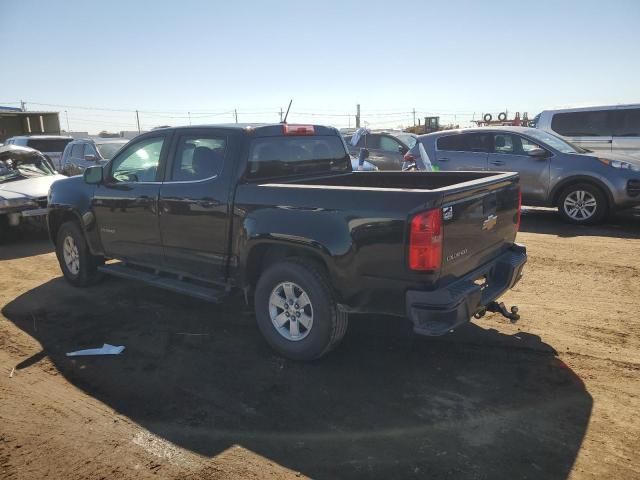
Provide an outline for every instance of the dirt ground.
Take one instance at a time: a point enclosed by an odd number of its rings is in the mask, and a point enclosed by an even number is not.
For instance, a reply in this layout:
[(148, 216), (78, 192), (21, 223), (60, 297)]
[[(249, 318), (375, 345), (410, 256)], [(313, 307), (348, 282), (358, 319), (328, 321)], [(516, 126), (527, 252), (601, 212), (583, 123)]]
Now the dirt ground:
[[(519, 306), (523, 319), (515, 325), (493, 314), (441, 338), (423, 338), (412, 335), (408, 322), (389, 318), (353, 317), (344, 343), (325, 360), (302, 365), (276, 357), (261, 339), (250, 311), (238, 299), (216, 306), (123, 280), (111, 279), (88, 289), (73, 289), (62, 278), (54, 255), (43, 235), (17, 234), (0, 244), (0, 479), (297, 478), (603, 479), (640, 479), (640, 217), (623, 217), (603, 227), (573, 227), (562, 224), (552, 211), (526, 211), (519, 239), (530, 251), (524, 280), (503, 299)], [(126, 346), (121, 356), (67, 358), (64, 352), (106, 344)]]

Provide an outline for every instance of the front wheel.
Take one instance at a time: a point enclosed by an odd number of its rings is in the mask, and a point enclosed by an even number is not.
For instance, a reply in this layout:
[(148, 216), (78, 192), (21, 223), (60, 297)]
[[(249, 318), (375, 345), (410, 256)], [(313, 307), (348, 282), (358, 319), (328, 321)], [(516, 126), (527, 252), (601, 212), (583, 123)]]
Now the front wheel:
[(79, 287), (84, 287), (92, 284), (101, 278), (97, 268), (104, 260), (100, 257), (92, 255), (90, 251), (84, 236), (78, 224), (74, 222), (66, 222), (58, 229), (56, 244), (56, 254), (62, 271), (66, 279), (73, 285)]
[(272, 265), (262, 274), (256, 287), (255, 298), (255, 309), (258, 325), (264, 337), (273, 349), (289, 359), (307, 361), (319, 358), (327, 353), (341, 341), (347, 329), (348, 317), (346, 313), (339, 310), (327, 275), (322, 267), (313, 261), (305, 259), (291, 259)]
[(607, 213), (608, 207), (606, 196), (601, 189), (590, 184), (577, 184), (567, 187), (560, 196), (558, 204), (558, 208), (561, 215), (566, 221), (576, 224), (595, 224), (601, 222), (605, 217)]

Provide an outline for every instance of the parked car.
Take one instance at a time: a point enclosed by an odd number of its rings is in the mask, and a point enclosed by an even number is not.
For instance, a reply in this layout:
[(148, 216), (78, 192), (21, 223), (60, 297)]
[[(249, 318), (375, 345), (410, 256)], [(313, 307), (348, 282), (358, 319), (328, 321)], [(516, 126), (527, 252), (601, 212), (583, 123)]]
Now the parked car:
[(50, 161), (40, 152), (31, 148), (12, 145), (0, 146), (0, 226), (17, 226), (25, 222), (38, 223), (44, 227), (47, 210), (47, 194), (51, 185), (56, 181), (65, 177), (56, 173)]
[(73, 137), (56, 135), (32, 135), (30, 136), (15, 136), (8, 139), (5, 143), (8, 145), (15, 145), (29, 147), (38, 150), (49, 158), (56, 170), (61, 171), (61, 159), (62, 153), (69, 142), (73, 141)]
[(432, 164), (442, 171), (485, 171), (514, 171), (520, 174), (523, 204), (535, 206), (555, 206), (566, 221), (578, 224), (590, 224), (602, 221), (609, 211), (640, 206), (640, 160), (622, 154), (599, 152), (593, 153), (572, 144), (555, 135), (534, 128), (516, 127), (477, 128), (446, 131), (419, 136), (417, 145), (405, 156), (408, 161), (421, 155), (418, 146), (422, 145)]
[[(235, 289), (253, 299), (258, 325), (267, 342), (281, 354), (292, 359), (309, 360), (323, 356), (344, 337), (349, 312), (380, 313), (412, 318), (417, 334), (442, 335), (496, 306), (493, 301), (518, 281), (527, 256), (525, 248), (514, 243), (519, 221), (518, 175), (514, 173), (484, 172), (445, 173), (353, 172), (349, 155), (337, 129), (315, 125), (233, 125), (170, 128), (149, 132), (136, 138), (104, 166), (87, 167), (83, 176), (69, 177), (51, 187), (48, 221), (49, 230), (64, 277), (74, 286), (84, 286), (98, 280), (100, 272), (133, 279), (216, 302)], [(122, 260), (105, 264), (105, 259)]]
[(360, 148), (366, 148), (370, 151), (368, 161), (377, 167), (381, 170), (402, 170), (403, 156), (409, 149), (415, 145), (417, 136), (410, 133), (381, 133), (373, 132), (361, 137), (356, 146), (351, 145), (351, 134), (344, 137), (351, 154), (357, 157)]
[(640, 104), (632, 105), (606, 106), (543, 111), (533, 119), (533, 123), (535, 127), (561, 136), (572, 143), (583, 148), (599, 153), (623, 153), (640, 158)]
[(105, 163), (115, 155), (129, 140), (125, 139), (76, 139), (66, 145), (62, 155), (61, 164), (61, 173), (68, 176), (81, 174), (87, 167)]

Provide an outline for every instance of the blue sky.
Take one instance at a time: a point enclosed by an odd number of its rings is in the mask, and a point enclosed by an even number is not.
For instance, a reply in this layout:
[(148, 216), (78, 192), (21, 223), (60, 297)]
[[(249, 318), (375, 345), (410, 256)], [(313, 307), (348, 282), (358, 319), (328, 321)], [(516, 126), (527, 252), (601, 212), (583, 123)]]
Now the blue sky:
[[(291, 120), (347, 125), (357, 103), (362, 104), (362, 115), (371, 125), (389, 127), (412, 122), (410, 111), (415, 108), (420, 116), (440, 113), (445, 121), (466, 122), (483, 112), (527, 111), (532, 115), (547, 107), (640, 102), (640, 1), (452, 1), (270, 1), (217, 2), (213, 1), (62, 1), (0, 0), (0, 52), (4, 62), (14, 67), (0, 70), (0, 105), (25, 99), (28, 109), (61, 110), (64, 129), (66, 109), (72, 130), (133, 129), (136, 125), (133, 110), (140, 109), (143, 126), (188, 124), (188, 111), (194, 124), (231, 121), (237, 108), (240, 121), (278, 121), (277, 110), (294, 98)], [(99, 107), (113, 110), (80, 109), (75, 107)]]

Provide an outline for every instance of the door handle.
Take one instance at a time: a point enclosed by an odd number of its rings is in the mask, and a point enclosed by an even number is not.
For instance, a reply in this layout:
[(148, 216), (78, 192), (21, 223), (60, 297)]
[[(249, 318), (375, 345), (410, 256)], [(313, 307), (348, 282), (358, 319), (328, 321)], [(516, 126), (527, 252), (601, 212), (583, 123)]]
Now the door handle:
[(195, 202), (198, 205), (204, 208), (210, 208), (216, 206), (216, 202), (212, 200), (200, 200)]
[(447, 157), (443, 158), (438, 158), (438, 161), (441, 162), (445, 162), (449, 161), (449, 158), (445, 158)]
[(489, 162), (493, 165), (497, 166), (501, 166), (505, 165), (505, 163), (504, 161), (500, 161), (498, 160), (499, 161), (495, 161)]

